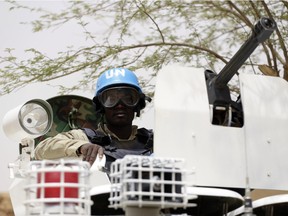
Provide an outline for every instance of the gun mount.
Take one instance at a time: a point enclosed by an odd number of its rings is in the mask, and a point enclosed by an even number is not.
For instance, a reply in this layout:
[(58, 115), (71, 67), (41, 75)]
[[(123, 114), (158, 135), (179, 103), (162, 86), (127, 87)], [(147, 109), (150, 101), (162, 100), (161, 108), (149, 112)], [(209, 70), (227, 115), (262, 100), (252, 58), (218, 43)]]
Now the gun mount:
[(275, 21), (269, 18), (261, 18), (255, 25), (252, 30), (252, 34), (220, 72), (221, 73), (217, 74), (210, 70), (206, 70), (205, 72), (207, 87), (209, 102), (212, 108), (212, 113), (211, 117), (212, 121), (212, 124), (231, 126), (242, 127), (243, 125), (243, 115), (242, 108), (240, 100), (235, 102), (231, 100), (230, 91), (228, 83), (232, 78), (238, 71), (238, 70), (250, 56), (260, 43), (262, 43), (271, 36), (277, 25)]

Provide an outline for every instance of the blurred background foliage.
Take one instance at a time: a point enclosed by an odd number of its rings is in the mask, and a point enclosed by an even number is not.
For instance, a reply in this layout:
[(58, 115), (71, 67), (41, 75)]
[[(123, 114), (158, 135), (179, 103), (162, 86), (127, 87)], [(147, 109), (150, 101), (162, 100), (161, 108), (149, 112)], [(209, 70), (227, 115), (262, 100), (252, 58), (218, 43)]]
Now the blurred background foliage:
[(275, 20), (278, 27), (271, 37), (257, 48), (243, 66), (241, 70), (259, 74), (282, 77), (288, 81), (288, 60), (287, 47), (288, 33), (285, 27), (288, 25), (288, 1), (195, 1), (183, 0), (179, 1), (167, 0), (163, 1), (157, 0), (120, 0), (72, 1), (66, 2), (67, 8), (55, 11), (48, 11), (41, 8), (33, 8), (25, 6), (25, 2), (7, 0), (11, 10), (28, 10), (39, 15), (38, 19), (26, 24), (31, 25), (34, 32), (43, 31), (49, 29), (56, 29), (70, 22), (74, 22), (81, 27), (85, 46), (70, 45), (64, 50), (58, 53), (56, 57), (52, 57), (32, 47), (25, 51), (30, 58), (20, 59), (14, 55), (14, 50), (8, 47), (4, 50), (6, 55), (0, 57), (0, 79), (1, 96), (33, 82), (46, 82), (81, 72), (82, 77), (76, 85), (68, 87), (63, 83), (60, 91), (66, 93), (73, 90), (78, 90), (87, 86), (94, 84), (99, 74), (111, 67), (126, 67), (132, 70), (140, 69), (147, 71), (147, 76), (141, 77), (141, 81), (146, 91), (153, 97), (154, 83), (150, 81), (156, 76), (158, 71), (165, 65), (175, 63), (193, 67), (199, 67), (219, 72), (231, 58), (249, 36), (254, 25), (261, 17), (269, 17)]

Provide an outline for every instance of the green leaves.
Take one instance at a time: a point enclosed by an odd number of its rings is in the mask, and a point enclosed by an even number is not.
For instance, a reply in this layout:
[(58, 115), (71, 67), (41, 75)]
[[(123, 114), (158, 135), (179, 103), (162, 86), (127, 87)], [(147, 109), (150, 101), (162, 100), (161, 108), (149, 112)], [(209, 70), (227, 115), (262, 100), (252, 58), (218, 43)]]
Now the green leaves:
[[(265, 65), (280, 74), (286, 79), (288, 75), (287, 33), (286, 28), (288, 21), (287, 12), (288, 6), (285, 1), (177, 1), (168, 0), (162, 1), (116, 0), (99, 0), (95, 1), (76, 1), (66, 2), (66, 8), (62, 10), (56, 9), (50, 12), (40, 8), (30, 8), (18, 2), (9, 1), (12, 10), (24, 9), (39, 13), (39, 18), (31, 23), (34, 32), (59, 28), (68, 23), (73, 23), (81, 27), (83, 36), (83, 42), (86, 46), (71, 45), (54, 57), (48, 56), (38, 50), (32, 48), (27, 51), (27, 59), (19, 59), (13, 56), (13, 49), (6, 48), (7, 56), (0, 57), (0, 74), (2, 78), (0, 84), (3, 95), (32, 82), (43, 82), (78, 73), (82, 74), (83, 79), (76, 85), (68, 88), (75, 90), (94, 84), (100, 73), (111, 67), (127, 67), (134, 70), (143, 68), (148, 69), (151, 81), (163, 65), (175, 62), (198, 67), (220, 71), (233, 55), (238, 48), (245, 42), (251, 32), (251, 28), (258, 19), (263, 16), (274, 18), (278, 25), (278, 31), (271, 36), (271, 40), (267, 40), (263, 45), (258, 47), (251, 56), (251, 61), (247, 61), (243, 67), (252, 72), (252, 65)], [(64, 83), (61, 91), (65, 91), (66, 86)]]

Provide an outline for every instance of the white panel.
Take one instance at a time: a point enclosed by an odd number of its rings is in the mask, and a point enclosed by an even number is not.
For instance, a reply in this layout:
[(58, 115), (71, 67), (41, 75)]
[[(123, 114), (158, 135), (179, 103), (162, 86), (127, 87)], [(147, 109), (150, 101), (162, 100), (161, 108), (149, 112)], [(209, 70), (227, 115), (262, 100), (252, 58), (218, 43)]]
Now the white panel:
[(247, 146), (248, 158), (248, 167), (251, 184), (252, 187), (257, 187), (271, 189), (277, 189), (288, 190), (288, 161), (287, 157), (288, 149), (288, 83), (281, 78), (265, 76), (241, 74), (240, 78), (241, 82), (241, 92), (243, 104), (243, 108), (245, 113), (245, 134)]
[(26, 194), (24, 188), (27, 184), (27, 179), (23, 178), (15, 178), (10, 186), (9, 190), (9, 194), (11, 199), (11, 204), (12, 202), (13, 209), (15, 216), (25, 216), (26, 210), (24, 203), (24, 202), (26, 198)]
[[(187, 169), (196, 169), (196, 185), (203, 186), (228, 187), (246, 187), (246, 171), (249, 174), (251, 188), (288, 190), (288, 161), (287, 157), (288, 147), (288, 83), (280, 78), (264, 76), (241, 74), (240, 79), (242, 100), (244, 108), (244, 128), (235, 128), (211, 125), (204, 70), (178, 66), (167, 66), (160, 71), (157, 78), (155, 96), (155, 156), (183, 158), (187, 161)], [(246, 161), (248, 161), (247, 170), (246, 169)]]
[(155, 156), (183, 158), (187, 161), (187, 169), (196, 169), (196, 184), (204, 186), (237, 187), (245, 187), (245, 167), (243, 137), (243, 128), (230, 128), (212, 125), (210, 121), (209, 105), (204, 74), (204, 69), (198, 69), (186, 67), (174, 66), (168, 66), (160, 71), (157, 78), (155, 97)]

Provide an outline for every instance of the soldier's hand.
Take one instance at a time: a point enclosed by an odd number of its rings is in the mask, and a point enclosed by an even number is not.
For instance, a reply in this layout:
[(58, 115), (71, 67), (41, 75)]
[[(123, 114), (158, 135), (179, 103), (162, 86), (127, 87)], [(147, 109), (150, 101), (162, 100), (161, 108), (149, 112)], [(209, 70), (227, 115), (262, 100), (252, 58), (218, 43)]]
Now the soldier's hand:
[(103, 157), (104, 152), (104, 148), (96, 144), (92, 144), (88, 143), (83, 145), (80, 147), (80, 152), (83, 156), (83, 161), (85, 161), (89, 162), (91, 166), (93, 166), (92, 165), (96, 159), (97, 156), (97, 154), (100, 159)]

